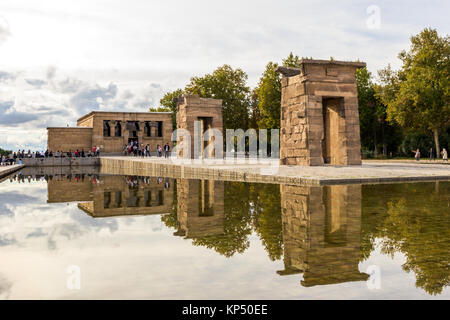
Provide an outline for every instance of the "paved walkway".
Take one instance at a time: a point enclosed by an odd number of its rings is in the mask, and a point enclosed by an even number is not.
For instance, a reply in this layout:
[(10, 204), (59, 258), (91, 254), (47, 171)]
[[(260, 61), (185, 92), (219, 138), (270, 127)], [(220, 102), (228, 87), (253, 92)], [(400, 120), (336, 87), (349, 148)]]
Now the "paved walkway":
[(0, 166), (0, 178), (2, 178), (18, 170), (23, 167), (25, 166), (23, 165), (12, 165), (8, 166)]
[(329, 165), (318, 167), (288, 166), (277, 166), (278, 161), (267, 162), (257, 164), (246, 161), (231, 163), (215, 163), (209, 160), (199, 164), (192, 161), (184, 163), (180, 161), (154, 157), (150, 158), (126, 157), (101, 157), (101, 172), (110, 173), (153, 175), (163, 175), (176, 178), (197, 178), (274, 183), (306, 184), (311, 185), (341, 184), (354, 183), (386, 183), (386, 182), (450, 180), (450, 166), (445, 164), (435, 164), (410, 162), (368, 161), (359, 166), (333, 166)]

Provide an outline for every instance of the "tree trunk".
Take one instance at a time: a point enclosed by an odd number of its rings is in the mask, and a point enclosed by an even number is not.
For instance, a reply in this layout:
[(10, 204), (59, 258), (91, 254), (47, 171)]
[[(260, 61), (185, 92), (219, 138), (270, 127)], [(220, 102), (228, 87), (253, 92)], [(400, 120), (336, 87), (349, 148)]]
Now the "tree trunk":
[(381, 121), (382, 131), (382, 135), (383, 151), (383, 156), (387, 157), (387, 146), (385, 134), (385, 122), (383, 118)]
[(439, 159), (440, 155), (441, 150), (440, 152), (439, 139), (439, 133), (438, 129), (433, 129), (434, 139), (436, 151), (436, 159)]
[(377, 135), (375, 122), (374, 120), (373, 129), (373, 134), (374, 150), (374, 157), (377, 157), (378, 152), (377, 151)]

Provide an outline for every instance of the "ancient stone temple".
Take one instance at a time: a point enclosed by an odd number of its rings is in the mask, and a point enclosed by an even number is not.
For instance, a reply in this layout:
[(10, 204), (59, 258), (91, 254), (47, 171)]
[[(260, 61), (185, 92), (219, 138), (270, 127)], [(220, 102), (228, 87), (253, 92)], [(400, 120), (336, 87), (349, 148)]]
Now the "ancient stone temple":
[(282, 85), (280, 148), (280, 163), (287, 165), (302, 165), (315, 166), (327, 164), (342, 165), (356, 165), (361, 164), (360, 144), (360, 136), (357, 87), (355, 75), (356, 69), (364, 67), (366, 63), (317, 60), (300, 60), (300, 68), (292, 68), (278, 67), (278, 71), (283, 74)]
[(48, 150), (64, 152), (78, 150), (90, 150), (95, 146), (100, 147), (101, 153), (121, 153), (125, 145), (132, 141), (136, 141), (140, 144), (144, 145), (149, 144), (152, 152), (155, 152), (157, 144), (162, 145), (168, 142), (171, 146), (172, 121), (170, 112), (112, 112), (94, 111), (77, 120), (77, 127), (51, 127), (47, 128), (48, 139), (47, 146)]
[[(184, 129), (188, 131), (190, 135), (190, 144), (191, 152), (190, 157), (193, 158), (197, 150), (199, 155), (202, 158), (214, 157), (214, 150), (211, 148), (209, 154), (205, 154), (205, 150), (210, 144), (214, 142), (214, 137), (208, 137), (206, 134), (207, 130), (215, 128), (214, 129), (218, 130), (223, 133), (222, 100), (210, 98), (201, 98), (196, 95), (183, 95), (177, 99), (177, 129)], [(185, 137), (179, 132), (177, 136), (178, 143), (186, 144)], [(182, 148), (178, 148), (178, 156), (182, 158), (188, 158), (187, 152), (183, 152)], [(197, 144), (195, 144), (194, 135), (196, 133), (195, 129), (202, 139), (197, 139)], [(197, 121), (197, 128), (195, 124)]]

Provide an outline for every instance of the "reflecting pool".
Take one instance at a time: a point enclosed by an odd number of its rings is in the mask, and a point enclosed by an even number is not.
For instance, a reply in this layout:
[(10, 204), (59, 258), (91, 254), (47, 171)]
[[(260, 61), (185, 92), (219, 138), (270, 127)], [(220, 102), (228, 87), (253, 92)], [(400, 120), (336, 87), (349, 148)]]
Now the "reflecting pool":
[(450, 181), (399, 184), (348, 185), (314, 187), (233, 182), (110, 175), (100, 175), (92, 168), (77, 172), (64, 169), (41, 171), (26, 168), (0, 181), (0, 298), (5, 299), (333, 299), (391, 299), (395, 298), (450, 299)]

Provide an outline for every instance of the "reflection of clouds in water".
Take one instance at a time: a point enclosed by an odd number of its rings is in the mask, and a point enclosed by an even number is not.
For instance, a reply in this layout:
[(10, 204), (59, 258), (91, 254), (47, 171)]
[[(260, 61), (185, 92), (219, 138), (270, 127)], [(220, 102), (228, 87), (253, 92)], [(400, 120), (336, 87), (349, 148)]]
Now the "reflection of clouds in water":
[(5, 246), (11, 245), (17, 243), (16, 239), (10, 234), (4, 235), (0, 234), (0, 247)]
[(5, 278), (0, 274), (0, 299), (5, 300), (3, 299), (8, 299), (11, 293), (12, 283)]
[(42, 246), (47, 250), (54, 251), (77, 238), (85, 238), (90, 234), (100, 237), (109, 237), (121, 229), (128, 230), (146, 230), (150, 232), (159, 232), (163, 230), (161, 222), (158, 217), (145, 216), (141, 217), (123, 217), (93, 218), (77, 208), (77, 203), (47, 203), (47, 183), (43, 181), (34, 181), (22, 183), (6, 181), (0, 184), (0, 246), (8, 246), (29, 247)]
[(24, 194), (18, 194), (14, 192), (1, 192), (0, 195), (0, 217), (3, 216), (13, 217), (14, 213), (12, 209), (15, 205), (19, 205), (38, 200), (37, 199), (37, 198)]
[(39, 199), (38, 198), (25, 194), (19, 194), (15, 192), (5, 192), (3, 191), (0, 195), (0, 202), (3, 203), (7, 203), (12, 205), (15, 204), (23, 204), (29, 202), (37, 202), (35, 201)]
[(109, 218), (95, 219), (79, 210), (76, 210), (78, 211), (71, 214), (71, 218), (78, 223), (86, 227), (87, 228), (91, 228), (95, 230), (95, 231), (99, 231), (100, 229), (105, 228), (109, 229), (110, 232), (113, 233), (118, 230), (118, 224), (117, 219), (113, 218)]
[(38, 229), (30, 233), (25, 237), (28, 238), (34, 238), (43, 237), (47, 235), (47, 233), (42, 232), (42, 229), (40, 228), (36, 228)]

